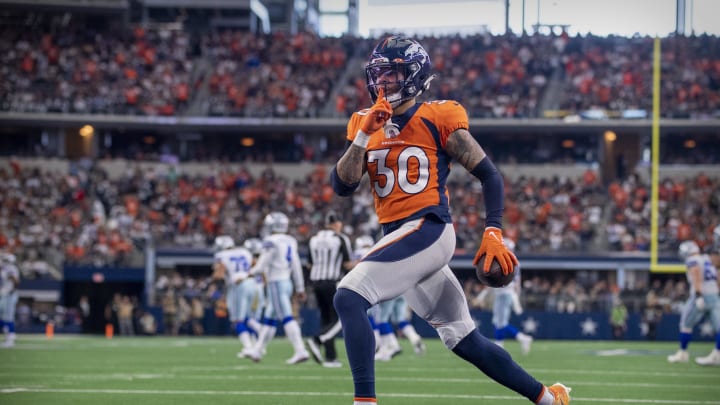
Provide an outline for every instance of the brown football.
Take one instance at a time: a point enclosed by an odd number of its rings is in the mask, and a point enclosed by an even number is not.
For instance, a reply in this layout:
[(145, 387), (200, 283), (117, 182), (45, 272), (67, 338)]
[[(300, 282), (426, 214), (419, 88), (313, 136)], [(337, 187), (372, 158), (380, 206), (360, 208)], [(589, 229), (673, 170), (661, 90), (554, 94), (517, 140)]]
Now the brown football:
[(512, 281), (515, 275), (515, 271), (516, 267), (514, 266), (512, 272), (506, 275), (503, 274), (502, 268), (498, 261), (494, 259), (490, 266), (489, 272), (485, 272), (483, 269), (486, 257), (486, 255), (481, 255), (475, 269), (476, 271), (476, 275), (480, 282), (485, 285), (494, 288), (498, 288), (506, 286)]

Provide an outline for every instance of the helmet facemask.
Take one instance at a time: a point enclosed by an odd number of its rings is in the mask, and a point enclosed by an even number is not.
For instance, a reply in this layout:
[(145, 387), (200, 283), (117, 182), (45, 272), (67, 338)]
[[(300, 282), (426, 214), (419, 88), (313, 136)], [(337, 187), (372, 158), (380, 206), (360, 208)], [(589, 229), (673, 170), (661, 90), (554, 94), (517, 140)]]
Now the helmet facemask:
[(430, 73), (431, 65), (429, 56), (419, 43), (411, 39), (402, 37), (390, 37), (380, 43), (373, 52), (365, 69), (367, 87), (373, 101), (377, 101), (378, 90), (384, 85), (385, 97), (392, 107), (396, 108), (407, 100), (417, 97), (427, 90), (431, 81), (436, 76)]

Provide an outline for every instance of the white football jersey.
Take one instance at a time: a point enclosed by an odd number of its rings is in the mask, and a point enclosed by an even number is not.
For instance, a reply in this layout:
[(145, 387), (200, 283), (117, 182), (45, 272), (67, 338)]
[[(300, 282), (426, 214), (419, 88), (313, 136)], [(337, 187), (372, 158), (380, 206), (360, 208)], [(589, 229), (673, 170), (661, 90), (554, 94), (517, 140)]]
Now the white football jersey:
[(20, 278), (19, 269), (13, 264), (8, 263), (6, 264), (2, 264), (0, 270), (0, 295), (8, 295), (15, 291), (16, 287), (10, 278), (15, 278), (19, 282)]
[(226, 270), (225, 275), (225, 280), (228, 286), (235, 284), (234, 280), (246, 279), (252, 266), (253, 257), (250, 251), (243, 247), (233, 247), (235, 248), (226, 249), (215, 253), (214, 257), (215, 261), (222, 263)]
[[(719, 288), (718, 290), (717, 276), (718, 278), (717, 270), (708, 254), (695, 254), (688, 257), (685, 262), (687, 271), (686, 273), (690, 289), (693, 293), (699, 290), (703, 292), (703, 294), (718, 294)], [(695, 266), (699, 266), (702, 274), (702, 286), (699, 287), (694, 284), (692, 278), (691, 280), (689, 269)]]
[(261, 272), (265, 274), (267, 282), (292, 279), (297, 292), (304, 292), (304, 282), (298, 248), (297, 240), (292, 236), (285, 234), (276, 233), (265, 237), (263, 240), (263, 249), (261, 254), (252, 270), (253, 273)]

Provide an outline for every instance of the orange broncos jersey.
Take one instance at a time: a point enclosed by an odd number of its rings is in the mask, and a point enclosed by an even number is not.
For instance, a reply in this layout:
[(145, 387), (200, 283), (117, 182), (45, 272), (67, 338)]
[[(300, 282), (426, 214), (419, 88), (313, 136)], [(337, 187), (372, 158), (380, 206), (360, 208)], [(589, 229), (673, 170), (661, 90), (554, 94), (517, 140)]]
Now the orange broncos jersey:
[[(469, 121), (465, 108), (456, 101), (447, 100), (425, 102), (417, 104), (401, 115), (392, 117), (383, 128), (371, 135), (366, 155), (367, 168), (375, 201), (375, 208), (380, 223), (385, 224), (426, 213), (432, 212), (449, 221), (449, 195), (446, 184), (450, 169), (451, 158), (444, 150), (449, 135), (454, 131), (461, 128), (468, 129)], [(361, 126), (362, 118), (369, 111), (365, 109), (353, 114), (347, 126), (347, 137), (352, 142)]]

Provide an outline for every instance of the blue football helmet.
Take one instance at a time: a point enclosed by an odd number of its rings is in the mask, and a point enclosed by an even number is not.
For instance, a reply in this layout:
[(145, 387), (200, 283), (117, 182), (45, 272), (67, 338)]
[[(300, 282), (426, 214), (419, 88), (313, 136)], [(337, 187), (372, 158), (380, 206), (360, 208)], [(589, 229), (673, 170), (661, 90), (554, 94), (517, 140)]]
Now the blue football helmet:
[(427, 90), (431, 81), (435, 76), (431, 71), (432, 65), (428, 53), (418, 42), (410, 38), (393, 35), (385, 38), (379, 42), (372, 52), (365, 69), (367, 87), (373, 102), (376, 102), (379, 88), (387, 85), (383, 81), (390, 81), (399, 85), (399, 90), (385, 88), (385, 94), (386, 98), (393, 108), (398, 106), (407, 100), (417, 97)]

